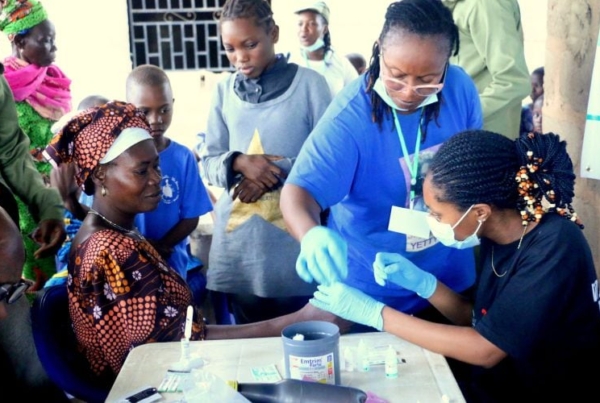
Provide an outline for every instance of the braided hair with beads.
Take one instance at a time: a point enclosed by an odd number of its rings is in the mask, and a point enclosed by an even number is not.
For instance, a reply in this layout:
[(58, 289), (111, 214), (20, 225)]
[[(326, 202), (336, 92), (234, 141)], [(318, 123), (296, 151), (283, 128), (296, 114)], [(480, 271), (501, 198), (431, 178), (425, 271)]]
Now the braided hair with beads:
[(273, 12), (268, 2), (264, 0), (227, 0), (224, 5), (220, 13), (219, 18), (219, 22), (229, 21), (241, 18), (254, 19), (257, 26), (264, 27), (267, 33), (271, 32), (271, 31), (276, 24), (273, 18)]
[(438, 201), (452, 203), (465, 212), (471, 205), (481, 203), (489, 204), (501, 209), (516, 209), (521, 215), (524, 227), (530, 222), (539, 222), (546, 212), (555, 212), (584, 228), (571, 204), (574, 194), (574, 186), (575, 176), (572, 163), (566, 149), (566, 142), (554, 133), (531, 133), (516, 140), (511, 140), (499, 134), (481, 130), (463, 131), (452, 137), (441, 146), (431, 162), (428, 173), (433, 186), (438, 189)]
[[(377, 42), (374, 44), (367, 76), (367, 91), (370, 95), (372, 120), (381, 127), (384, 114), (391, 114), (391, 110), (373, 89), (374, 85), (380, 74), (380, 62), (381, 46), (389, 36), (396, 35), (404, 32), (424, 37), (434, 37), (443, 39), (447, 41), (448, 57), (458, 54), (459, 46), (459, 33), (450, 11), (440, 0), (403, 0), (392, 3), (388, 6), (385, 16), (385, 21)], [(443, 89), (438, 95), (439, 102), (434, 103), (425, 107), (422, 131), (423, 135), (423, 141), (425, 141), (427, 124), (433, 119), (438, 119), (440, 105), (443, 101)]]
[[(515, 142), (520, 160), (520, 169), (515, 178), (518, 185), (519, 198), (517, 203), (524, 225), (530, 222), (539, 222), (544, 212), (554, 212), (574, 222), (583, 229), (583, 225), (571, 204), (574, 196), (574, 188), (575, 176), (572, 162), (566, 150), (566, 142), (553, 133), (542, 134), (538, 133), (531, 133), (526, 136), (519, 137)], [(542, 205), (545, 199), (547, 206)]]

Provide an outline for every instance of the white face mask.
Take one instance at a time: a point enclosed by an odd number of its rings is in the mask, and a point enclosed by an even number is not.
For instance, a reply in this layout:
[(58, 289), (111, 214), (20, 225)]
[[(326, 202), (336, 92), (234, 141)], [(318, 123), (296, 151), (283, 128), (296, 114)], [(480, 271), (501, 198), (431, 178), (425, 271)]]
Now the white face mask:
[(313, 52), (325, 46), (324, 40), (322, 38), (318, 38), (312, 45), (306, 47), (302, 47), (303, 50), (307, 52)]
[(479, 245), (480, 241), (477, 234), (483, 222), (482, 220), (479, 220), (479, 224), (473, 234), (461, 241), (455, 240), (454, 227), (455, 229), (470, 211), (474, 205), (472, 205), (462, 216), (454, 226), (446, 223), (442, 223), (429, 214), (426, 218), (429, 226), (432, 233), (437, 239), (439, 241), (446, 246), (458, 249), (464, 249), (473, 247)]
[[(383, 81), (378, 77), (374, 84), (373, 89), (382, 99), (388, 106), (399, 111), (409, 111), (409, 109), (403, 108), (397, 105), (392, 98), (388, 94)], [(418, 106), (413, 109), (414, 110), (421, 108), (433, 103), (438, 102), (437, 94), (433, 94), (426, 97)]]

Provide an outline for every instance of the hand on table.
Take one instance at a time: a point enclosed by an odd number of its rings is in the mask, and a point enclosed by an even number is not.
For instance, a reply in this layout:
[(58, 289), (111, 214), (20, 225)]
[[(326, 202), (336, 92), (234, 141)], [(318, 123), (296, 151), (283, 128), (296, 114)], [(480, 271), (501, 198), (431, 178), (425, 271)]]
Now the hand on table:
[(301, 240), (301, 251), (296, 263), (296, 270), (298, 274), (304, 281), (309, 283), (315, 281), (320, 284), (328, 285), (346, 278), (348, 273), (347, 254), (347, 244), (335, 231), (323, 226), (315, 226), (308, 231)]
[(378, 252), (373, 264), (375, 281), (382, 286), (388, 281), (414, 292), (423, 298), (429, 298), (435, 292), (437, 285), (437, 279), (431, 274), (419, 268), (406, 258), (399, 254), (394, 253)]
[(385, 305), (358, 290), (340, 282), (336, 282), (329, 286), (325, 285), (320, 285), (310, 301), (311, 304), (320, 309), (328, 311), (343, 318), (354, 322), (373, 327), (380, 331), (383, 329), (383, 324), (382, 311)]

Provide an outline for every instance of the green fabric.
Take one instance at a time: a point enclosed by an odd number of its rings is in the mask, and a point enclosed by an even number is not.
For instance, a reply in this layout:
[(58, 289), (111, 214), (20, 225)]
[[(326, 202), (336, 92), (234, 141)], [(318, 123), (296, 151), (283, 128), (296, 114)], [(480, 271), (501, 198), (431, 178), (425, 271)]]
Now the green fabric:
[(0, 15), (0, 30), (7, 34), (16, 34), (23, 30), (32, 28), (48, 18), (47, 12), (38, 0), (7, 0)]
[[(48, 188), (44, 183), (29, 152), (30, 146), (30, 141), (20, 128), (18, 122), (18, 117), (12, 93), (4, 77), (0, 77), (0, 180), (10, 188), (20, 202), (21, 234), (29, 234), (35, 227), (35, 222), (47, 219), (53, 219), (62, 220), (64, 210), (60, 196), (56, 189)], [(27, 264), (24, 274), (27, 278), (34, 279), (32, 259), (32, 251), (38, 247), (26, 236), (25, 246), (27, 250)], [(55, 270), (53, 257), (36, 262), (41, 270), (51, 275)], [(39, 124), (43, 126), (43, 122), (30, 117), (29, 124), (34, 125)], [(36, 135), (36, 142), (48, 135), (39, 133)], [(19, 107), (26, 111), (27, 107)], [(41, 169), (45, 169), (42, 164)], [(28, 210), (25, 206), (29, 206)]]
[(47, 188), (37, 171), (29, 152), (30, 141), (19, 127), (17, 113), (12, 93), (4, 77), (0, 77), (0, 180), (10, 188), (14, 194), (26, 203), (30, 208), (32, 215), (40, 221), (47, 219), (62, 220), (64, 208), (58, 190)]
[(459, 55), (451, 58), (451, 63), (459, 65), (472, 77), (478, 89), (482, 105), (484, 118), (484, 129), (499, 133), (513, 139), (519, 136), (519, 132), (522, 102), (531, 92), (530, 76), (525, 60), (520, 11), (517, 0), (441, 0), (452, 12), (455, 22), (459, 29), (460, 50)]
[[(24, 239), (25, 245), (26, 258), (23, 273), (24, 277), (31, 280), (35, 280), (41, 274), (45, 279), (49, 278), (56, 273), (56, 266), (54, 257), (50, 257), (39, 259), (34, 259), (34, 253), (40, 246), (28, 236), (34, 231), (38, 224), (29, 211), (28, 207), (21, 199), (17, 197), (17, 201), (19, 206), (20, 222), (20, 229)], [(19, 125), (28, 137), (30, 141), (30, 150), (35, 150), (34, 154), (41, 156), (41, 152), (50, 141), (53, 135), (50, 129), (54, 121), (44, 118), (26, 102), (17, 102), (16, 107), (18, 115)], [(35, 157), (35, 164), (37, 169), (42, 175), (47, 184), (49, 182), (49, 175), (52, 165), (44, 160), (40, 161)], [(37, 269), (41, 270), (42, 273), (36, 273)]]
[[(25, 253), (25, 263), (23, 269), (23, 277), (30, 280), (35, 281), (39, 278), (42, 286), (45, 281), (56, 273), (56, 265), (54, 256), (51, 256), (40, 259), (34, 259), (34, 252), (39, 248), (38, 244), (29, 238), (28, 234), (24, 228), (31, 228), (30, 233), (37, 225), (35, 221), (31, 219), (31, 215), (24, 219), (22, 214), (20, 224), (24, 241)], [(27, 207), (18, 200), (19, 204), (19, 210), (20, 214), (27, 211)]]
[(51, 129), (54, 122), (41, 116), (31, 105), (24, 101), (16, 103), (19, 125), (30, 140), (30, 150), (36, 150), (35, 154), (40, 156), (35, 158), (35, 163), (37, 170), (43, 174), (46, 180), (51, 169), (51, 164), (44, 160), (39, 160), (41, 157), (41, 153), (50, 142), (53, 136)]

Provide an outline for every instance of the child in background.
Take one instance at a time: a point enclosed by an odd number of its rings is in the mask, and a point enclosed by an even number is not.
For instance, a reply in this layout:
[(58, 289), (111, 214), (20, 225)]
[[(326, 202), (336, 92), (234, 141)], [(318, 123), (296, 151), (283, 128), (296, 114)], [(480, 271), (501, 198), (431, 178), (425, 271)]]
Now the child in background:
[(534, 70), (531, 75), (531, 81), (532, 91), (530, 96), (534, 103), (536, 99), (544, 94), (544, 77), (545, 73), (543, 65)]
[(172, 119), (174, 101), (170, 81), (164, 70), (152, 65), (142, 65), (135, 68), (127, 77), (126, 94), (127, 102), (131, 103), (146, 115), (160, 159), (162, 199), (155, 210), (137, 215), (135, 222), (139, 230), (165, 259), (187, 282), (192, 291), (195, 305), (200, 306), (204, 298), (206, 287), (206, 280), (201, 271), (203, 263), (191, 254), (189, 243), (189, 235), (196, 229), (200, 216), (212, 210), (212, 205), (201, 179), (196, 159), (191, 150), (165, 136)]
[(539, 133), (543, 133), (542, 122), (542, 109), (544, 101), (544, 96), (543, 94), (537, 97), (533, 105), (532, 115), (533, 125), (533, 130)]
[(533, 118), (534, 109), (534, 105), (537, 99), (543, 96), (544, 92), (544, 68), (543, 66), (536, 69), (532, 72), (530, 77), (532, 90), (530, 96), (532, 102), (522, 107), (520, 134), (522, 135), (526, 135), (535, 130)]
[(350, 62), (356, 70), (359, 75), (360, 75), (365, 72), (367, 68), (365, 59), (361, 54), (357, 53), (351, 53), (346, 55), (346, 57)]
[(331, 100), (331, 93), (324, 77), (316, 71), (291, 63), (281, 54), (274, 53), (279, 36), (279, 30), (268, 2), (261, 0), (227, 0), (220, 15), (220, 29), (223, 45), (229, 60), (236, 72), (217, 84), (207, 124), (206, 145), (202, 156), (203, 170), (209, 183), (225, 189), (215, 206), (216, 218), (209, 258), (210, 266), (207, 273), (208, 290), (226, 293), (236, 324), (256, 322), (293, 312), (306, 304), (315, 289), (315, 285), (303, 282), (295, 273), (295, 263), (300, 250), (299, 244), (287, 231), (279, 206), (281, 186), (292, 166), (304, 142), (321, 117)]

